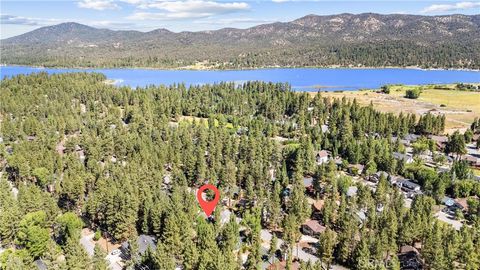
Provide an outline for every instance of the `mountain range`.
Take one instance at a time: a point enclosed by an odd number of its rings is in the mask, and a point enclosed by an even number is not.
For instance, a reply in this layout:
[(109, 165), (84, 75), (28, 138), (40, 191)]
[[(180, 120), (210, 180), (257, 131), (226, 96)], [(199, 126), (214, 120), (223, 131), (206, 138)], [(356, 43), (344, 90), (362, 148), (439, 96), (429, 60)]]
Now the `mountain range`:
[(11, 64), (77, 67), (140, 67), (173, 68), (183, 67), (198, 68), (235, 68), (327, 66), (381, 67), (386, 66), (416, 66), (428, 68), (480, 68), (480, 15), (461, 15), (427, 16), (395, 14), (387, 15), (365, 13), (363, 14), (344, 14), (324, 16), (309, 15), (290, 22), (279, 22), (260, 25), (246, 29), (226, 28), (214, 31), (184, 32), (175, 33), (165, 29), (159, 29), (148, 32), (100, 29), (72, 22), (43, 27), (21, 35), (1, 40), (2, 64)]

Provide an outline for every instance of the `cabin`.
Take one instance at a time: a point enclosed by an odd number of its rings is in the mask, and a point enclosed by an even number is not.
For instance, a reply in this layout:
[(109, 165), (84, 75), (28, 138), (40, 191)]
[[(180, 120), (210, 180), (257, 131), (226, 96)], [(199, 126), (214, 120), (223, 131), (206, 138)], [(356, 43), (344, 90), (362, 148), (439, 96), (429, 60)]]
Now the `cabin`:
[(356, 186), (352, 186), (348, 187), (346, 194), (349, 197), (353, 197), (357, 195), (358, 189)]
[(421, 186), (409, 180), (404, 180), (406, 181), (401, 182), (401, 188), (403, 191), (410, 192), (420, 192), (421, 190)]
[(360, 175), (362, 174), (364, 169), (364, 165), (358, 164), (350, 164), (348, 167), (348, 172), (354, 175)]
[(467, 198), (457, 198), (456, 200), (455, 198), (455, 202), (453, 206), (453, 207), (462, 211), (463, 212), (467, 212), (469, 207), (468, 205)]
[[(147, 250), (154, 251), (156, 250), (156, 238), (153, 236), (142, 234), (138, 236), (137, 241), (138, 250), (138, 254), (143, 255)], [(121, 249), (122, 253), (127, 255), (130, 256), (130, 248), (129, 243), (126, 241), (121, 244), (120, 251)]]
[(318, 165), (320, 165), (328, 162), (330, 158), (330, 154), (325, 150), (320, 150), (316, 155), (316, 160)]
[(308, 235), (313, 237), (317, 236), (322, 233), (326, 230), (326, 227), (320, 224), (318, 221), (314, 220), (308, 220), (301, 226), (301, 230), (303, 234)]
[(480, 158), (479, 158), (476, 156), (471, 154), (467, 154), (462, 157), (462, 159), (466, 161), (470, 166), (475, 167), (480, 167)]
[(325, 202), (324, 200), (316, 200), (312, 205), (312, 218), (315, 219), (320, 219), (322, 215), (322, 210), (324, 206)]
[(428, 138), (434, 141), (436, 145), (438, 150), (444, 150), (448, 141), (448, 137), (446, 136), (429, 135)]
[(328, 125), (322, 124), (321, 127), (322, 133), (326, 133), (329, 132), (329, 126)]
[(409, 164), (413, 162), (414, 161), (412, 155), (408, 154), (403, 154), (398, 152), (394, 152), (393, 155), (394, 158), (400, 161), (404, 161), (407, 164)]
[(37, 269), (42, 270), (47, 270), (48, 268), (46, 263), (41, 259), (38, 259), (34, 261), (34, 263), (37, 268)]
[(445, 196), (441, 201), (442, 204), (448, 207), (451, 207), (455, 205), (455, 200), (449, 197)]
[[(270, 270), (286, 270), (287, 268), (287, 262), (285, 261), (281, 261), (273, 264), (270, 264), (267, 269)], [(290, 270), (296, 270), (300, 269), (300, 265), (298, 261), (293, 261), (291, 265)]]
[(368, 177), (367, 180), (374, 183), (378, 183), (380, 179), (382, 176), (386, 178), (384, 179), (388, 179), (389, 175), (387, 172), (383, 171), (379, 171), (374, 174)]
[(400, 139), (400, 142), (404, 145), (409, 146), (414, 142), (421, 136), (414, 134), (410, 133), (412, 134), (408, 134), (402, 139)]

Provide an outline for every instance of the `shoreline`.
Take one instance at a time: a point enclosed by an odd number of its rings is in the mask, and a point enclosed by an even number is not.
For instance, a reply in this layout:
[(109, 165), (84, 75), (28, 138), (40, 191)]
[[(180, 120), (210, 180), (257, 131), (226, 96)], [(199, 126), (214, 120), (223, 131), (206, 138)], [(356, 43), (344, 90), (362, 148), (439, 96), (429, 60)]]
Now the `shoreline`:
[(130, 69), (135, 70), (147, 70), (170, 71), (226, 71), (246, 71), (263, 70), (286, 69), (349, 69), (353, 70), (372, 69), (394, 69), (411, 70), (434, 71), (457, 71), (480, 72), (480, 69), (454, 68), (423, 68), (416, 66), (409, 66), (405, 67), (399, 66), (373, 66), (369, 67), (347, 66), (340, 66), (336, 65), (326, 66), (271, 66), (259, 67), (243, 68), (233, 69), (203, 68), (184, 67), (170, 68), (141, 67), (73, 67), (57, 66), (51, 67), (35, 65), (4, 64), (0, 64), (0, 68), (9, 66), (12, 67), (22, 67), (44, 69), (67, 69), (90, 70), (126, 70)]

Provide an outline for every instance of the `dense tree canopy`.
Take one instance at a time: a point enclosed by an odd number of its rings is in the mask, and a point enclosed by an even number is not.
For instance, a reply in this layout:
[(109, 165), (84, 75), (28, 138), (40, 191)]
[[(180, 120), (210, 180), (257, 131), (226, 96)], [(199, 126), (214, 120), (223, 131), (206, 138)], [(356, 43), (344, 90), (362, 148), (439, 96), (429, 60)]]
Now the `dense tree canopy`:
[[(132, 89), (107, 85), (103, 75), (80, 73), (53, 75), (39, 73), (2, 80), (0, 86), (1, 149), (0, 162), (4, 168), (0, 181), (0, 236), (3, 247), (18, 245), (18, 249), (9, 249), (0, 256), (1, 270), (30, 265), (34, 259), (41, 258), (60, 269), (105, 268), (104, 253), (97, 247), (91, 259), (78, 242), (82, 226), (106, 232), (119, 242), (134, 241), (139, 234), (154, 235), (158, 240), (156, 251), (148, 249), (142, 257), (132, 256), (132, 261), (158, 269), (173, 269), (177, 264), (189, 269), (240, 269), (240, 253), (246, 256), (245, 269), (258, 269), (262, 262), (262, 227), (276, 232), (277, 242), (290, 264), (294, 255), (292, 251), (300, 236), (299, 226), (313, 213), (307, 197), (323, 197), (322, 224), (328, 228), (321, 236), (317, 254), (324, 264), (338, 263), (360, 269), (361, 262), (373, 260), (398, 265), (396, 255), (400, 246), (420, 242), (426, 247), (421, 251), (427, 264), (439, 270), (460, 264), (470, 269), (478, 268), (480, 246), (478, 218), (458, 232), (434, 219), (432, 208), (435, 202), (454, 189), (464, 192), (464, 178), (453, 181), (450, 172), (442, 175), (415, 164), (407, 167), (393, 157), (393, 152), (402, 150), (396, 138), (415, 132), (422, 135), (443, 133), (444, 118), (427, 114), (418, 121), (414, 115), (380, 113), (371, 106), (362, 107), (355, 101), (331, 99), (291, 91), (289, 85), (258, 82), (250, 82), (237, 86), (231, 83), (187, 87), (183, 84)], [(405, 208), (403, 195), (382, 178), (375, 192), (359, 184), (357, 196), (347, 196), (347, 189), (354, 184), (351, 178), (341, 173), (333, 160), (318, 167), (315, 152), (324, 149), (352, 164), (364, 164), (370, 174), (378, 170), (414, 176), (424, 188), (426, 195), (416, 197), (411, 208)], [(207, 182), (217, 185), (225, 198), (224, 207), (234, 212), (228, 221), (220, 223), (222, 206), (217, 208), (211, 220), (199, 215), (199, 208), (191, 190)], [(306, 195), (303, 181), (306, 176), (313, 176), (314, 189)], [(432, 146), (426, 138), (415, 146), (419, 153)], [(318, 264), (301, 265), (306, 269), (318, 269)], [(277, 249), (272, 247), (269, 257), (275, 257)], [(358, 220), (359, 211), (369, 218)], [(328, 132), (322, 132), (322, 125), (328, 125)], [(18, 195), (12, 195), (12, 187), (18, 189)], [(480, 194), (471, 187), (469, 194)], [(238, 225), (235, 216), (242, 218)], [(62, 253), (65, 260), (57, 260)]]

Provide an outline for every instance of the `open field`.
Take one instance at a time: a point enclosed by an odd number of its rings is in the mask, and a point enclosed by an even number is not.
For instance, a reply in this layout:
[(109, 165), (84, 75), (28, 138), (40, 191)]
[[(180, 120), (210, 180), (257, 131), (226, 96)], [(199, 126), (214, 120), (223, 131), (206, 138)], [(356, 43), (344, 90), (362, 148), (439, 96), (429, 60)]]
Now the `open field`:
[[(380, 111), (398, 113), (402, 112), (407, 113), (414, 113), (418, 115), (422, 115), (428, 112), (435, 114), (446, 114), (446, 132), (451, 133), (456, 130), (464, 130), (469, 127), (475, 117), (480, 117), (480, 92), (454, 90), (454, 85), (445, 85), (444, 88), (452, 88), (449, 90), (443, 90), (435, 89), (434, 86), (422, 86), (422, 93), (418, 99), (410, 99), (404, 98), (405, 90), (415, 86), (392, 86), (390, 94), (379, 93), (373, 90), (357, 91), (331, 92), (322, 92), (322, 96), (341, 98), (344, 96), (351, 99), (356, 98), (359, 103), (363, 105), (368, 105), (372, 103), (374, 107)], [(312, 95), (317, 94), (312, 92)]]

